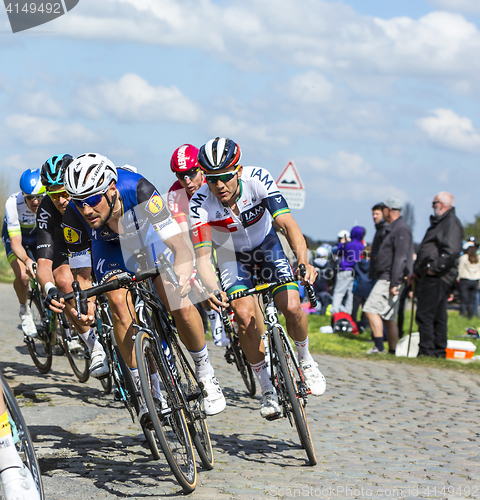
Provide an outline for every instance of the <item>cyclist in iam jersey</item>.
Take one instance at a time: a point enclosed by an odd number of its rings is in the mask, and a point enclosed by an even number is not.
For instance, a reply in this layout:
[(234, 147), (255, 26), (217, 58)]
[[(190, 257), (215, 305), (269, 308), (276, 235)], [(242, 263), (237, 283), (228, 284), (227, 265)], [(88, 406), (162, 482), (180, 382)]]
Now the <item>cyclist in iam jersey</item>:
[(5, 206), (5, 215), (2, 232), (2, 239), (7, 255), (8, 261), (14, 272), (15, 278), (13, 285), (20, 304), (20, 317), (24, 334), (31, 337), (37, 337), (37, 332), (30, 309), (27, 302), (29, 279), (34, 277), (33, 265), (35, 261), (27, 254), (28, 249), (33, 257), (36, 260), (37, 235), (36, 220), (36, 213), (46, 190), (40, 179), (40, 170), (27, 169), (20, 178), (20, 185), (21, 191), (13, 194), (7, 199)]
[[(187, 245), (193, 249), (190, 231), (190, 222), (188, 214), (189, 210), (189, 202), (194, 193), (206, 182), (203, 173), (200, 169), (198, 163), (198, 148), (189, 144), (184, 144), (175, 150), (171, 158), (170, 166), (173, 173), (175, 173), (177, 180), (170, 188), (168, 194), (168, 199), (169, 209), (173, 218), (179, 225), (185, 238)], [(229, 344), (229, 340), (225, 333), (221, 319), (217, 311), (213, 309), (207, 309), (206, 312), (211, 328), (214, 344), (219, 347), (224, 347)], [(203, 308), (203, 305), (199, 304), (199, 307)]]
[[(63, 218), (64, 236), (70, 251), (75, 252), (69, 266), (77, 270), (77, 277), (83, 289), (90, 286), (91, 263), (86, 254), (91, 246), (94, 271), (98, 282), (102, 283), (111, 279), (120, 272), (135, 272), (136, 253), (141, 249), (146, 253), (148, 267), (153, 267), (159, 253), (169, 251), (173, 253), (175, 271), (179, 284), (177, 290), (159, 276), (155, 281), (156, 291), (174, 318), (181, 339), (191, 354), (204, 395), (205, 411), (207, 415), (217, 414), (225, 409), (225, 399), (210, 363), (200, 316), (188, 297), (193, 270), (193, 254), (185, 243), (179, 225), (174, 221), (156, 188), (140, 174), (123, 169), (117, 169), (109, 159), (101, 155), (92, 153), (79, 156), (67, 168), (64, 181), (66, 189), (72, 199)], [(139, 387), (140, 383), (134, 352), (132, 319), (130, 313), (132, 305), (125, 289), (118, 289), (107, 294), (113, 316), (115, 336), (121, 353)], [(139, 415), (140, 420), (149, 417), (144, 403)], [(93, 303), (89, 312), (83, 319), (93, 321)], [(159, 383), (158, 378), (153, 384)]]
[[(261, 278), (266, 281), (274, 281), (286, 276), (293, 276), (293, 271), (282, 249), (279, 239), (272, 227), (273, 217), (285, 234), (299, 264), (305, 264), (307, 275), (299, 280), (312, 284), (316, 277), (316, 270), (308, 263), (305, 240), (284, 199), (268, 171), (257, 167), (244, 167), (240, 165), (241, 153), (239, 146), (232, 140), (224, 138), (215, 138), (200, 148), (198, 159), (207, 181), (191, 198), (189, 207), (193, 238), (199, 274), (209, 295), (212, 308), (226, 307), (228, 303), (218, 301), (212, 293), (218, 288), (216, 276), (210, 264), (212, 244), (216, 250), (223, 290), (229, 295), (237, 291), (252, 287), (253, 269), (255, 265), (259, 266)], [(257, 376), (262, 392), (261, 417), (270, 418), (280, 414), (278, 399), (270, 379), (265, 361), (265, 348), (261, 337), (264, 329), (263, 315), (254, 297), (249, 296), (234, 300), (231, 304), (237, 320), (241, 346)], [(300, 365), (308, 387), (314, 396), (323, 394), (326, 388), (326, 382), (309, 352), (307, 317), (301, 306), (297, 283), (289, 283), (272, 290), (276, 305), (285, 316), (287, 329), (297, 348)]]
[[(47, 191), (47, 196), (43, 199), (37, 212), (37, 254), (38, 258), (37, 277), (46, 294), (45, 303), (53, 312), (61, 312), (63, 307), (59, 301), (63, 295), (72, 291), (73, 276), (69, 266), (68, 249), (63, 237), (62, 226), (63, 216), (70, 200), (64, 186), (64, 175), (66, 168), (74, 158), (70, 155), (64, 154), (51, 157), (44, 163), (41, 169), (41, 180)], [(94, 333), (91, 327), (78, 321), (75, 315), (71, 313), (72, 305), (65, 303), (65, 311), (69, 320), (85, 343), (90, 353), (90, 372), (93, 377), (100, 378), (108, 374), (109, 369), (104, 350)]]

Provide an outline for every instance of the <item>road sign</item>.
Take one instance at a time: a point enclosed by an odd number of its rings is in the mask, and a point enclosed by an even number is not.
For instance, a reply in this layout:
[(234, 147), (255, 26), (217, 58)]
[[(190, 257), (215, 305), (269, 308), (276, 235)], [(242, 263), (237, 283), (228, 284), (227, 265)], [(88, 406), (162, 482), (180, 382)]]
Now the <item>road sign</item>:
[(303, 209), (305, 201), (305, 193), (304, 186), (297, 169), (293, 161), (290, 161), (282, 172), (277, 181), (277, 185), (280, 191), (285, 198), (290, 208), (299, 209)]

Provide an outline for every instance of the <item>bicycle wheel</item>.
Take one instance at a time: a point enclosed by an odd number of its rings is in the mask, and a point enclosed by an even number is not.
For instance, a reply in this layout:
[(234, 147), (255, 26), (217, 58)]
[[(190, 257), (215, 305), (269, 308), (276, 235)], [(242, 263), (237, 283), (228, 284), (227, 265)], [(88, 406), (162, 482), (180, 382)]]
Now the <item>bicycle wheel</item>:
[(255, 379), (252, 368), (245, 355), (236, 337), (234, 337), (234, 341), (232, 343), (232, 349), (234, 353), (235, 359), (235, 363), (250, 396), (254, 396), (256, 392), (256, 386)]
[(171, 350), (179, 380), (182, 386), (182, 390), (188, 402), (190, 410), (187, 414), (190, 434), (203, 465), (205, 469), (209, 470), (213, 469), (214, 463), (213, 451), (207, 424), (206, 421), (206, 415), (203, 408), (203, 401), (202, 392), (194, 373), (183, 352), (177, 338), (173, 337), (171, 344)]
[(34, 480), (42, 500), (44, 499), (43, 486), (38, 462), (33, 445), (33, 441), (15, 397), (4, 377), (3, 374), (0, 374), (4, 397), (12, 429), (12, 433), (17, 451), (23, 462), (28, 468), (32, 474)]
[[(135, 417), (139, 412), (139, 403), (137, 395), (137, 389), (130, 370), (123, 359), (116, 345), (113, 349), (115, 359), (114, 363), (115, 379), (119, 384), (120, 391), (123, 401), (131, 416), (133, 421), (135, 421)], [(142, 430), (154, 460), (158, 460), (160, 457), (160, 453), (153, 432), (145, 426), (142, 425)]]
[(284, 386), (280, 388), (280, 392), (286, 392), (285, 396), (288, 396), (288, 402), (287, 413), (293, 413), (295, 423), (302, 447), (304, 448), (307, 454), (311, 466), (318, 464), (317, 463), (315, 452), (305, 412), (302, 394), (303, 378), (295, 362), (292, 358), (294, 355), (284, 331), (280, 332), (277, 327), (272, 327), (273, 342), (281, 369), (278, 373), (279, 377), (279, 385)]
[(35, 365), (41, 374), (45, 374), (50, 371), (52, 364), (52, 348), (50, 336), (50, 331), (45, 326), (43, 319), (44, 308), (42, 303), (37, 294), (31, 292), (29, 300), (29, 304), (37, 331), (37, 338), (25, 337), (24, 341), (27, 345), (29, 353)]
[(59, 317), (56, 314), (54, 320), (60, 330), (61, 334), (64, 351), (68, 361), (75, 375), (80, 382), (86, 382), (89, 378), (90, 374), (89, 370), (90, 362), (88, 351), (83, 341), (74, 329), (70, 329), (70, 334), (68, 338), (64, 327)]
[[(148, 331), (142, 330), (137, 333), (135, 343), (135, 350), (138, 368), (145, 399), (157, 440), (176, 479), (186, 492), (192, 492), (196, 487), (197, 475), (194, 452), (179, 393), (175, 374), (167, 366), (167, 362), (164, 356), (158, 352), (155, 342), (150, 336)], [(160, 381), (160, 388), (164, 403), (152, 395), (152, 374), (158, 373)]]

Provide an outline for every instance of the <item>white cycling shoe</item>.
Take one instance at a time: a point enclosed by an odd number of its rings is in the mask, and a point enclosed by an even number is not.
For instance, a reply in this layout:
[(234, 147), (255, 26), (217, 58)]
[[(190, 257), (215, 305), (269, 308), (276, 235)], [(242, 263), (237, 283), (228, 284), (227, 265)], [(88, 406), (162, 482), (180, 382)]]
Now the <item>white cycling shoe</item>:
[(27, 312), (29, 313), (19, 315), (21, 320), (22, 328), (22, 330), (27, 337), (32, 338), (36, 338), (38, 334), (31, 312)]
[(318, 368), (318, 364), (312, 360), (300, 362), (300, 366), (308, 389), (310, 390), (312, 395), (317, 396), (324, 394), (326, 387), (326, 382), (325, 378)]
[(206, 415), (209, 416), (215, 415), (223, 411), (226, 406), (226, 401), (217, 379), (213, 376), (206, 376), (199, 379), (199, 383), (204, 397), (204, 410)]
[(278, 397), (274, 388), (272, 388), (267, 390), (263, 393), (262, 398), (260, 413), (262, 417), (268, 419), (272, 419), (276, 418), (281, 415), (281, 411), (280, 407), (278, 403)]
[(1, 479), (3, 484), (6, 500), (40, 500), (40, 496), (31, 473), (29, 469), (24, 466), (22, 468), (16, 467), (8, 468), (1, 473)]
[(101, 378), (107, 376), (109, 373), (109, 368), (105, 352), (104, 353), (103, 348), (93, 348), (91, 355), (90, 374), (95, 378)]

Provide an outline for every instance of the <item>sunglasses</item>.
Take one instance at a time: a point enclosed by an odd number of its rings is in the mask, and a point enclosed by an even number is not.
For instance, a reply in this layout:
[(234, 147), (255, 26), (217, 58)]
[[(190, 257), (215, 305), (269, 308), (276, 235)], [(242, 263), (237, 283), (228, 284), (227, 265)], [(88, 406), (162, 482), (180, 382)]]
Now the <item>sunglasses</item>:
[(197, 175), (199, 170), (198, 168), (193, 168), (184, 173), (176, 173), (176, 175), (178, 179), (184, 181), (187, 177), (189, 180), (193, 180)]
[(96, 206), (101, 202), (104, 195), (104, 193), (100, 194), (96, 194), (84, 199), (74, 199), (72, 198), (73, 203), (80, 209), (83, 209), (85, 205), (90, 206), (88, 207), (93, 208)]
[(205, 176), (207, 182), (212, 183), (216, 183), (220, 180), (223, 184), (233, 179), (237, 172), (240, 166), (237, 166), (235, 170), (234, 171), (222, 174), (208, 175)]
[(436, 204), (441, 203), (440, 201), (435, 201), (433, 202), (432, 203), (432, 207), (435, 207)]
[(63, 190), (53, 191), (51, 191), (47, 192), (48, 196), (53, 200), (56, 201), (60, 199), (62, 196), (64, 199), (68, 199), (70, 197), (69, 196), (65, 189), (61, 189)]
[(43, 194), (41, 195), (24, 195), (24, 197), (26, 200), (33, 201), (40, 201), (43, 199), (44, 195)]

